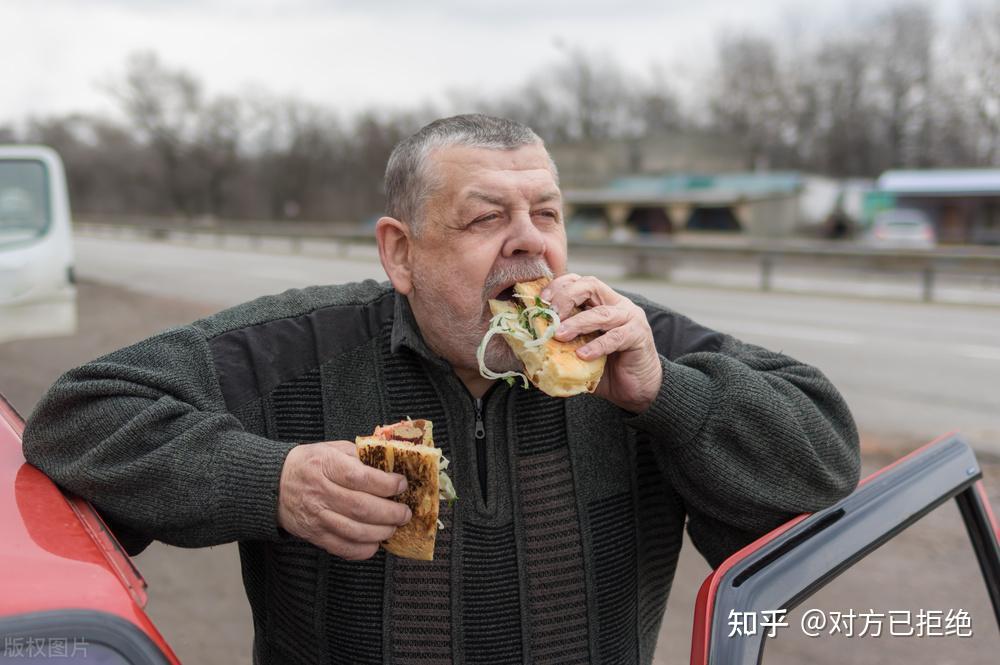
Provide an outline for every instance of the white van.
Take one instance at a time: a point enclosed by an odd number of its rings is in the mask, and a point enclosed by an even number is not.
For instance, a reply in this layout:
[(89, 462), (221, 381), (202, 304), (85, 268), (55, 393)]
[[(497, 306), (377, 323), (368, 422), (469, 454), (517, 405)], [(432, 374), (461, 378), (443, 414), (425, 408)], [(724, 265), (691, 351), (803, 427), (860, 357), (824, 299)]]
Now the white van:
[(76, 329), (76, 302), (70, 210), (64, 169), (58, 154), (48, 147), (0, 145), (0, 342), (27, 337), (47, 337), (73, 334)]

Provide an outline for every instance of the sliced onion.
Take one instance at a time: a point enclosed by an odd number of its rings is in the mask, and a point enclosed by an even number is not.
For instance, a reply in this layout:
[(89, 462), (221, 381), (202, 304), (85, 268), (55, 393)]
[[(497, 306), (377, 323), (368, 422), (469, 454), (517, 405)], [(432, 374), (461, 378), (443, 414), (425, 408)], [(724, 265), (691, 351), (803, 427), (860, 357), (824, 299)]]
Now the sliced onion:
[[(489, 328), (483, 338), (477, 350), (477, 358), (481, 376), (490, 379), (522, 377), (524, 389), (529, 388), (529, 381), (526, 375), (520, 372), (512, 371), (500, 373), (494, 372), (485, 366), (485, 350), (492, 337), (497, 334), (504, 334), (515, 338), (522, 342), (526, 348), (534, 348), (542, 345), (552, 338), (560, 324), (560, 319), (557, 313), (552, 308), (533, 305), (516, 312), (500, 312), (491, 319)], [(542, 335), (536, 338), (531, 320), (540, 316), (547, 316), (552, 320)], [(529, 328), (521, 324), (522, 316), (527, 321)], [(527, 296), (520, 296), (524, 300)]]
[(493, 317), (490, 322), (490, 326), (477, 349), (477, 357), (480, 373), (484, 377), (490, 379), (512, 378), (521, 377), (523, 381), (523, 386), (526, 390), (530, 385), (527, 376), (521, 372), (511, 371), (499, 373), (493, 371), (486, 367), (484, 354), (487, 346), (493, 336), (500, 333), (513, 335), (526, 343), (533, 340), (526, 331), (516, 330), (518, 315), (511, 312), (501, 312)]

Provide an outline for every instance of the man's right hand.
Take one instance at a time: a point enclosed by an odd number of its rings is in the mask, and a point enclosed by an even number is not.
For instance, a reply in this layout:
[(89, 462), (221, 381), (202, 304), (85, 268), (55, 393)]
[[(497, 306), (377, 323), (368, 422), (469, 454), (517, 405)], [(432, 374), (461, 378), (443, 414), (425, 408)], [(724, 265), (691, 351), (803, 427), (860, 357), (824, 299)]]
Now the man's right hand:
[(287, 455), (279, 480), (278, 524), (288, 532), (310, 542), (332, 554), (351, 560), (368, 559), (376, 553), (381, 542), (390, 538), (397, 528), (410, 521), (411, 511), (407, 506), (389, 499), (406, 489), (406, 477), (366, 466), (358, 459), (355, 444), (347, 441), (328, 441), (296, 446)]

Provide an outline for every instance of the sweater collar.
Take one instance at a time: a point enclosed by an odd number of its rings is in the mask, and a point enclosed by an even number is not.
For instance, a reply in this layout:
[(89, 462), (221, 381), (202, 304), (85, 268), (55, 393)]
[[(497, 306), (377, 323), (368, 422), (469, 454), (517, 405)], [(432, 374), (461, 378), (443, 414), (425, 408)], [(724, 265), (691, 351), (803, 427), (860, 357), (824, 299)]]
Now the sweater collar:
[(395, 304), (393, 322), (390, 341), (390, 349), (393, 354), (398, 353), (401, 348), (407, 348), (426, 360), (443, 368), (451, 368), (450, 363), (431, 350), (427, 345), (421, 334), (407, 297), (394, 290)]

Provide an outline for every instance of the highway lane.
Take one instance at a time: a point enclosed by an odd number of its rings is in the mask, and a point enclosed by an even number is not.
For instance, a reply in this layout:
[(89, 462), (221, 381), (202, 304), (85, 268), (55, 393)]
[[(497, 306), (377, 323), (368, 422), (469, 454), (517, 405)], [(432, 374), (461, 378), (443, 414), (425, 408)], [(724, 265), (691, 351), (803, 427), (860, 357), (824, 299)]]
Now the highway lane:
[[(781, 351), (822, 368), (844, 393), (871, 445), (908, 448), (955, 428), (964, 432), (978, 449), (1000, 455), (1000, 308), (780, 293), (767, 293), (721, 288), (699, 288), (649, 280), (623, 280), (618, 266), (590, 261), (569, 266), (574, 271), (600, 276), (616, 287), (637, 292), (686, 314), (697, 321), (750, 342)], [(385, 278), (371, 247), (351, 248), (347, 254), (314, 248), (306, 254), (287, 254), (284, 242), (256, 250), (118, 239), (77, 237), (77, 271), (82, 278), (125, 287), (138, 292), (189, 299), (224, 307), (264, 294), (307, 285)]]

